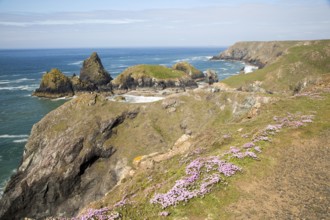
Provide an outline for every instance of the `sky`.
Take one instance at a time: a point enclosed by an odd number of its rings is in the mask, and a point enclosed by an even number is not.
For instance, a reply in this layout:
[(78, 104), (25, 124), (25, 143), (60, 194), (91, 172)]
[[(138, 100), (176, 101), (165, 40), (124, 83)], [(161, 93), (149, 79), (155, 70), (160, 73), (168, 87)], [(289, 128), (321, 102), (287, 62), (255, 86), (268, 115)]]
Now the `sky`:
[(31, 48), (73, 48), (118, 47), (207, 47), (228, 46), (238, 41), (302, 40), (323, 39), (330, 39), (330, 0), (170, 0), (164, 1), (156, 0), (31, 0), (0, 0), (0, 48), (4, 49)]

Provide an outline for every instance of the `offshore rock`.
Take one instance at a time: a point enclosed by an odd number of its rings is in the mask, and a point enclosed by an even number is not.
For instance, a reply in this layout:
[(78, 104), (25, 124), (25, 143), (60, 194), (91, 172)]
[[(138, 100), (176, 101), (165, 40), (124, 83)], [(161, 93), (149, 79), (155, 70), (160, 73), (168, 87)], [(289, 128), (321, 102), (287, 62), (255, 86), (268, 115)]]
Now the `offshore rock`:
[(189, 63), (187, 62), (181, 62), (174, 64), (172, 68), (175, 70), (183, 71), (184, 72), (189, 75), (192, 79), (201, 79), (205, 78), (205, 76), (202, 71), (201, 71), (197, 69)]
[(56, 98), (68, 96), (73, 96), (74, 94), (73, 88), (70, 79), (66, 76), (58, 69), (53, 69), (49, 72), (47, 72), (43, 75), (39, 88), (35, 90), (35, 91), (32, 95), (34, 96), (50, 98)]
[(139, 88), (150, 88), (159, 89), (172, 88), (176, 87), (183, 88), (189, 87), (196, 88), (197, 86), (196, 82), (188, 75), (185, 72), (173, 69), (158, 65), (139, 65), (130, 67), (125, 70), (117, 77), (112, 81), (112, 85), (114, 89), (125, 90), (133, 90)]
[(80, 79), (82, 82), (86, 82), (91, 83), (97, 86), (105, 85), (109, 83), (112, 79), (112, 78), (109, 73), (105, 70), (99, 57), (97, 53), (93, 52), (90, 57), (83, 62), (83, 66), (80, 72)]

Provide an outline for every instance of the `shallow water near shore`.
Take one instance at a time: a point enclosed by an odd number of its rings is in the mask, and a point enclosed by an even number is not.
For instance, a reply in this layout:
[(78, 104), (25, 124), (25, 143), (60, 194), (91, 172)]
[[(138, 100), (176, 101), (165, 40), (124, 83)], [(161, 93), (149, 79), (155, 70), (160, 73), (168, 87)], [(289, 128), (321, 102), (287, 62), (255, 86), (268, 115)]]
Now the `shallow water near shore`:
[(180, 61), (185, 61), (189, 62), (197, 68), (204, 71), (210, 68), (217, 71), (220, 79), (236, 74), (244, 67), (244, 63), (229, 61), (210, 61), (211, 56), (216, 55), (226, 48), (135, 48), (131, 49), (127, 48), (117, 49), (42, 49), (20, 50), (0, 50), (0, 197), (2, 193), (6, 182), (16, 169), (20, 163), (24, 147), (28, 139), (32, 126), (48, 113), (68, 100), (62, 99), (51, 100), (33, 97), (30, 95), (39, 85), (43, 73), (53, 68), (58, 68), (69, 76), (79, 73), (83, 60), (87, 58), (94, 50), (98, 53), (106, 70), (110, 73), (113, 78), (129, 66), (140, 64), (156, 64), (170, 66)]

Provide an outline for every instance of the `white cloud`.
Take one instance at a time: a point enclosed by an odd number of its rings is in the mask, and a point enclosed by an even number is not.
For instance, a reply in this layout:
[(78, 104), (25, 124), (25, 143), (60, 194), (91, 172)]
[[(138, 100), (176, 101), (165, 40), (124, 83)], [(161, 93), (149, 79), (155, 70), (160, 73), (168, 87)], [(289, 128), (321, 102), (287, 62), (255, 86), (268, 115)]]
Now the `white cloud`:
[(145, 20), (137, 19), (84, 19), (80, 20), (53, 20), (37, 21), (25, 22), (5, 21), (0, 21), (0, 25), (9, 26), (24, 27), (38, 25), (46, 25), (44, 26), (51, 25), (70, 25), (91, 24), (101, 24), (112, 25), (125, 24), (129, 24), (145, 22)]

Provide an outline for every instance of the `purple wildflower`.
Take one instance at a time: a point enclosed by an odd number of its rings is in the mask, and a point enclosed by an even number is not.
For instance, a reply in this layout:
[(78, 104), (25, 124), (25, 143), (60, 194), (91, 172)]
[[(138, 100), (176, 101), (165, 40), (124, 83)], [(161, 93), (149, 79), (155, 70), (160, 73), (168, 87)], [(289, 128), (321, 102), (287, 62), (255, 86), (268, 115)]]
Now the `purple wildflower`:
[(253, 149), (259, 153), (263, 152), (262, 151), (259, 146), (255, 146), (257, 147), (253, 147), (255, 148)]
[[(176, 205), (180, 202), (184, 201), (185, 202), (195, 197), (204, 195), (210, 191), (212, 186), (217, 183), (221, 181), (220, 175), (214, 172), (218, 171), (220, 173), (226, 176), (231, 176), (242, 169), (235, 165), (225, 162), (214, 156), (212, 156), (205, 158), (198, 158), (191, 162), (186, 168), (186, 176), (176, 181), (174, 186), (166, 193), (162, 194), (155, 194), (153, 198), (149, 201), (154, 204), (158, 203), (164, 208), (169, 206)], [(202, 173), (202, 169), (206, 171), (205, 173)]]
[(240, 151), (240, 149), (235, 147), (236, 146), (232, 146), (231, 145), (230, 150), (229, 152), (234, 154), (235, 153), (241, 152)]
[(160, 216), (165, 216), (165, 217), (170, 215), (170, 213), (166, 211), (162, 211), (164, 212), (160, 212), (159, 215)]
[(247, 142), (249, 143), (245, 143), (243, 146), (243, 148), (247, 148), (246, 149), (254, 147), (256, 145), (252, 142)]
[(250, 157), (254, 159), (257, 159), (258, 158), (256, 154), (255, 153), (250, 151), (246, 151), (245, 154), (245, 156)]

